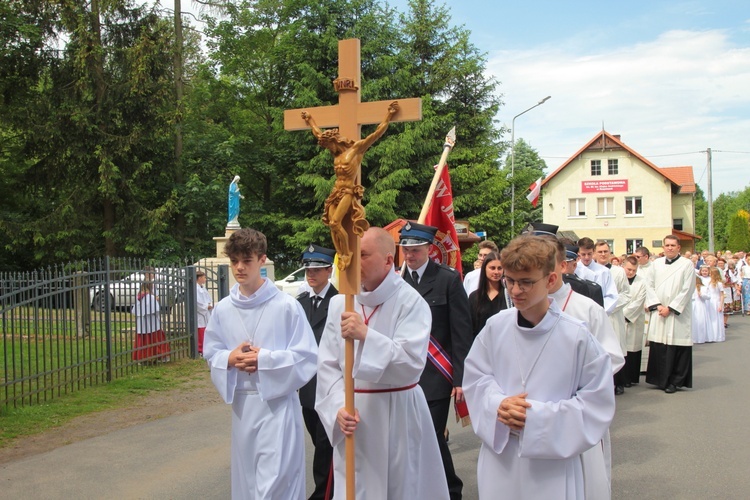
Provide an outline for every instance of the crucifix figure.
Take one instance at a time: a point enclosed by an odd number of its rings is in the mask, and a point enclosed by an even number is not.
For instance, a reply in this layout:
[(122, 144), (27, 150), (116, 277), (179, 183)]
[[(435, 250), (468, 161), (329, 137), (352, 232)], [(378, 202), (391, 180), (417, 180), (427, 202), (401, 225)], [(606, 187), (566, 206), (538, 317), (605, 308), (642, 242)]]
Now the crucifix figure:
[[(398, 105), (392, 101), (361, 102), (361, 84), (360, 42), (357, 38), (339, 41), (338, 77), (332, 82), (339, 95), (339, 105), (289, 110), (284, 111), (285, 130), (303, 130), (312, 128), (315, 135), (320, 140), (318, 133), (328, 137), (336, 135), (344, 141), (349, 140), (360, 148), (364, 146), (363, 141), (370, 141), (360, 152), (337, 153), (327, 144), (320, 144), (333, 151), (337, 182), (325, 206), (324, 223), (335, 222), (339, 227), (331, 227), (333, 241), (339, 254), (339, 260), (345, 262), (339, 277), (340, 283), (339, 290), (345, 294), (359, 294), (359, 239), (368, 226), (361, 205), (361, 187), (356, 206), (343, 199), (343, 206), (350, 205), (357, 213), (345, 213), (337, 208), (334, 214), (330, 213), (329, 201), (340, 191), (339, 169), (345, 164), (350, 171), (345, 174), (350, 179), (353, 186), (361, 186), (360, 164), (365, 150), (381, 136), (387, 126), (382, 127), (385, 115), (388, 122), (416, 121), (422, 119), (421, 98), (398, 99)], [(361, 139), (361, 125), (381, 124), (369, 138)], [(340, 245), (345, 231), (348, 244)], [(343, 250), (348, 248), (348, 257), (344, 257)], [(357, 156), (350, 161), (345, 157), (350, 155)], [(339, 131), (321, 129), (337, 127)], [(309, 121), (312, 116), (314, 121)]]
[(301, 116), (311, 128), (314, 136), (318, 139), (318, 144), (330, 150), (334, 156), (334, 169), (336, 176), (334, 188), (325, 202), (322, 222), (330, 227), (333, 242), (339, 256), (338, 267), (340, 271), (346, 271), (351, 261), (352, 253), (349, 247), (349, 237), (343, 225), (344, 218), (349, 214), (353, 233), (360, 238), (369, 227), (361, 201), (364, 189), (360, 184), (356, 183), (364, 154), (374, 142), (381, 137), (386, 130), (391, 119), (398, 111), (398, 102), (394, 101), (389, 105), (385, 116), (374, 132), (365, 138), (355, 141), (342, 136), (337, 128), (321, 131), (308, 111), (301, 111)]
[[(421, 119), (421, 99), (415, 98), (364, 103), (360, 101), (360, 81), (361, 75), (360, 42), (357, 38), (339, 41), (338, 77), (332, 82), (339, 95), (339, 105), (302, 109), (286, 110), (284, 114), (285, 130), (302, 130), (311, 128), (320, 145), (330, 149), (334, 155), (334, 167), (337, 178), (332, 192), (326, 202), (323, 220), (331, 229), (333, 241), (340, 256), (339, 292), (345, 295), (345, 311), (354, 312), (354, 295), (360, 293), (360, 237), (369, 226), (361, 202), (363, 191), (361, 184), (361, 162), (365, 152), (385, 131), (391, 121), (416, 121)], [(354, 341), (349, 338), (345, 344), (344, 378), (345, 394), (345, 408), (349, 414), (354, 415), (354, 384), (352, 373), (354, 362)], [(354, 476), (354, 435), (346, 436), (346, 496), (348, 500), (353, 500), (355, 495)], [(366, 138), (361, 140), (361, 125), (380, 123), (375, 132)], [(338, 130), (321, 131), (321, 128), (338, 127)]]

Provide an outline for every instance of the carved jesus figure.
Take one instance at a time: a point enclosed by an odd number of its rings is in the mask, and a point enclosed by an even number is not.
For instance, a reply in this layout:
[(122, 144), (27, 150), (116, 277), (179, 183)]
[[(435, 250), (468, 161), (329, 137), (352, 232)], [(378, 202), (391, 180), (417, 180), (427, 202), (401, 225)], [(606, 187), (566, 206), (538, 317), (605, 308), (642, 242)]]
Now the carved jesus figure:
[(323, 221), (330, 228), (333, 242), (339, 256), (338, 267), (340, 271), (346, 270), (351, 262), (352, 256), (347, 233), (342, 223), (346, 215), (350, 214), (354, 233), (360, 238), (369, 227), (361, 201), (364, 190), (363, 186), (355, 182), (364, 154), (385, 132), (392, 118), (398, 111), (398, 102), (394, 101), (389, 106), (383, 120), (372, 134), (355, 142), (339, 134), (338, 128), (321, 131), (310, 114), (304, 111), (300, 114), (318, 140), (319, 145), (331, 151), (334, 157), (334, 169), (336, 178), (333, 190), (325, 202)]

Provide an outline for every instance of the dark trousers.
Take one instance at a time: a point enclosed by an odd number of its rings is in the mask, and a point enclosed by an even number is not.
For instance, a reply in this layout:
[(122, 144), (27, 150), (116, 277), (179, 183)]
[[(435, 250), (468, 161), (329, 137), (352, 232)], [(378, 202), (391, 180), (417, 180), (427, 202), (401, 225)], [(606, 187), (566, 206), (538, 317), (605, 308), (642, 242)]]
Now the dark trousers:
[[(330, 443), (317, 413), (314, 409), (302, 408), (303, 417), (306, 428), (311, 437), (314, 446), (314, 450), (312, 470), (315, 486), (315, 488), (308, 500), (330, 500), (333, 494), (333, 482), (332, 459), (333, 449)], [(328, 490), (329, 497), (325, 497)]]
[(683, 387), (692, 388), (692, 346), (683, 346), (667, 345), (654, 342), (649, 342), (650, 350), (646, 378), (646, 382), (657, 386), (663, 390), (671, 384), (678, 388)]
[(450, 408), (451, 398), (428, 401), (428, 404), (436, 435), (441, 455), (451, 500), (460, 500), (462, 497), (462, 490), (463, 484), (460, 478), (456, 474), (451, 454), (445, 439), (445, 433)]
[(628, 381), (633, 384), (638, 384), (640, 379), (640, 375), (642, 356), (642, 351), (628, 351), (625, 360), (625, 364), (624, 368), (626, 375)]
[(625, 369), (625, 365), (623, 365), (623, 367), (615, 373), (613, 377), (613, 381), (615, 386), (623, 386), (627, 383), (627, 378)]

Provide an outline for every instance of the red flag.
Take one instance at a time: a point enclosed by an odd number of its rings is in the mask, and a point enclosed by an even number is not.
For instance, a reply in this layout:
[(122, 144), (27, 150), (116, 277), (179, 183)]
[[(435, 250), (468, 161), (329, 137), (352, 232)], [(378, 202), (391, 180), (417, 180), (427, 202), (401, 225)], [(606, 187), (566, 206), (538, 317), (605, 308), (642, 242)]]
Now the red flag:
[(539, 179), (530, 185), (529, 190), (531, 191), (526, 197), (532, 204), (535, 208), (537, 206), (540, 194), (541, 187), (542, 181), (542, 176)]
[(455, 219), (453, 206), (452, 191), (448, 168), (446, 164), (431, 201), (429, 210), (425, 218), (424, 224), (439, 228), (430, 249), (430, 258), (436, 262), (443, 263), (455, 269), (462, 275), (461, 257), (457, 234), (455, 227)]

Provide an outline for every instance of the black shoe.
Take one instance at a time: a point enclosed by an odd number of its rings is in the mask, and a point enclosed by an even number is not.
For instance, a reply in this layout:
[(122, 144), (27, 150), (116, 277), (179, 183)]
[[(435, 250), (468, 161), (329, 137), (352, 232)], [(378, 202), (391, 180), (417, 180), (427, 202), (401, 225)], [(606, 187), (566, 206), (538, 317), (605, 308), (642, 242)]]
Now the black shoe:
[(626, 382), (624, 385), (625, 388), (630, 388), (632, 387), (632, 383), (630, 382)]
[(614, 390), (615, 394), (616, 395), (620, 395), (624, 394), (624, 387), (621, 385), (617, 385)]
[(664, 392), (668, 394), (672, 394), (676, 392), (677, 390), (677, 389), (674, 384), (669, 384), (664, 390)]

